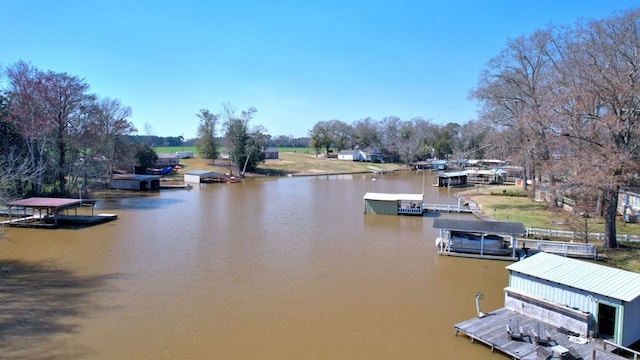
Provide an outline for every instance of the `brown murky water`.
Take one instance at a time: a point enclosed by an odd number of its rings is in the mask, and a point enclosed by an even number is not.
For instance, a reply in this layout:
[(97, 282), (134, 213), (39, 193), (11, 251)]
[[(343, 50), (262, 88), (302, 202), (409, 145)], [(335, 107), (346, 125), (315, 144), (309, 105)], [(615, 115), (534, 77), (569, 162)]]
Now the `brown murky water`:
[[(484, 292), (483, 312), (501, 307), (508, 277), (504, 262), (441, 257), (436, 254), (433, 218), (363, 215), (363, 193), (370, 191), (397, 193), (420, 193), (425, 183), (426, 203), (456, 203), (452, 190), (434, 188), (432, 176), (407, 172), (385, 175), (349, 175), (296, 178), (249, 179), (239, 184), (206, 184), (189, 191), (175, 190), (98, 202), (96, 212), (118, 213), (118, 220), (94, 227), (74, 230), (8, 229), (8, 240), (0, 241), (0, 264), (5, 267), (0, 276), (0, 357), (6, 359), (415, 359), (456, 358), (493, 359), (502, 357), (463, 337), (454, 336), (453, 324), (475, 316), (475, 293)], [(467, 218), (471, 215), (445, 214), (440, 216)]]

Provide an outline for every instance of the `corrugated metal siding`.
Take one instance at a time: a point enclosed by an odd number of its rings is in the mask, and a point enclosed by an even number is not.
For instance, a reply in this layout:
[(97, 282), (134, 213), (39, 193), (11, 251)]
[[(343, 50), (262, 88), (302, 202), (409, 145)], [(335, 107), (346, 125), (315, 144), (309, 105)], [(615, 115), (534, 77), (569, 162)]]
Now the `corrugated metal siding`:
[[(614, 299), (630, 302), (640, 296), (640, 274), (574, 259), (542, 252), (505, 267), (513, 273), (519, 273), (530, 276), (590, 293), (599, 294)], [(546, 293), (547, 296), (558, 295)], [(542, 288), (536, 290), (542, 293)]]
[(557, 304), (561, 304), (581, 311), (593, 313), (596, 311), (596, 303), (594, 298), (588, 293), (582, 290), (570, 288), (565, 286), (552, 283), (551, 282), (521, 274), (512, 272), (510, 278), (510, 287), (533, 296), (544, 299)]
[(385, 201), (365, 200), (365, 205), (364, 212), (367, 214), (393, 215), (397, 215), (397, 203), (395, 202)]

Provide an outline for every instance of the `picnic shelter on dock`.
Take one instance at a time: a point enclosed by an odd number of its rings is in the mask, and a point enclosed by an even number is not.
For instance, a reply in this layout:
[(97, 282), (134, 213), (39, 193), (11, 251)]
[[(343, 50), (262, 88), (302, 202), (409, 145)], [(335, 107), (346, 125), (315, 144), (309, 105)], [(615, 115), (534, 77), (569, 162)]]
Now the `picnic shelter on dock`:
[[(61, 225), (88, 225), (100, 223), (116, 219), (118, 217), (113, 214), (101, 214), (95, 215), (93, 208), (96, 200), (86, 199), (62, 198), (40, 197), (33, 197), (14, 201), (6, 204), (9, 219), (0, 223), (4, 226), (21, 227), (36, 227), (55, 228)], [(78, 214), (78, 209), (84, 206), (88, 206), (91, 210), (91, 215)]]
[(424, 194), (401, 194), (379, 193), (368, 192), (364, 196), (364, 214), (371, 214), (396, 215), (418, 215), (422, 216), (423, 212), (423, 204)]

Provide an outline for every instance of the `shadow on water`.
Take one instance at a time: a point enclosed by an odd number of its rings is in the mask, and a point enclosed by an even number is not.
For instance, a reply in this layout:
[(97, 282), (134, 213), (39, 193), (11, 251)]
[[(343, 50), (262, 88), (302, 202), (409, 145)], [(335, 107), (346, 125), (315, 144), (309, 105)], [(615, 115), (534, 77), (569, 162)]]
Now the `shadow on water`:
[[(48, 263), (30, 263), (18, 261), (3, 261), (0, 265), (0, 355), (1, 359), (37, 359), (41, 360), (76, 359), (88, 357), (89, 349), (83, 349), (65, 347), (57, 336), (76, 333), (80, 330), (74, 322), (74, 318), (86, 316), (98, 309), (89, 297), (109, 290), (108, 281), (115, 275), (82, 277)], [(50, 342), (51, 346), (41, 346), (46, 342)], [(43, 352), (43, 347), (51, 350)]]

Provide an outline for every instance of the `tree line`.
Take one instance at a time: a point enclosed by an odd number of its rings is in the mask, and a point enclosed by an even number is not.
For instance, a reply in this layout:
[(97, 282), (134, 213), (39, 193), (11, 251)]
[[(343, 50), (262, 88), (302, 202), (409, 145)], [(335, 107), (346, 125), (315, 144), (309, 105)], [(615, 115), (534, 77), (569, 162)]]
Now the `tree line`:
[(27, 195), (68, 195), (77, 185), (79, 180), (84, 178), (85, 184), (89, 176), (108, 174), (116, 168), (132, 168), (132, 145), (126, 139), (127, 135), (135, 133), (136, 129), (129, 120), (132, 110), (116, 99), (99, 97), (89, 92), (89, 85), (82, 79), (68, 74), (41, 70), (24, 61), (19, 61), (6, 69), (3, 73), (6, 79), (6, 87), (0, 90), (0, 156), (0, 165), (5, 173), (0, 179), (0, 195), (4, 200)]
[[(419, 117), (407, 120), (392, 116), (379, 120), (365, 118), (349, 124), (339, 120), (319, 121), (309, 131), (309, 145), (319, 151), (339, 150), (376, 145), (392, 160), (408, 163), (426, 157), (449, 158), (499, 158), (523, 166), (526, 180), (535, 186), (543, 183), (560, 196), (568, 195), (587, 211), (605, 218), (605, 246), (615, 247), (617, 201), (620, 190), (632, 188), (638, 184), (640, 137), (640, 95), (638, 89), (640, 77), (640, 9), (615, 13), (604, 19), (579, 20), (574, 25), (552, 26), (507, 41), (505, 48), (489, 60), (469, 98), (478, 102), (480, 112), (477, 119), (458, 124), (454, 122), (441, 126)], [(7, 87), (0, 92), (0, 166), (7, 170), (0, 181), (3, 193), (12, 196), (43, 193), (68, 194), (80, 178), (96, 173), (110, 174), (114, 168), (133, 168), (136, 149), (129, 136), (137, 132), (130, 120), (131, 110), (116, 99), (100, 98), (90, 93), (88, 84), (82, 79), (68, 74), (40, 70), (22, 61), (5, 69)], [(198, 114), (198, 151), (209, 159), (217, 158), (220, 145), (224, 146), (239, 175), (256, 168), (261, 160), (262, 150), (272, 139), (263, 127), (249, 125), (258, 111), (252, 107), (239, 112), (229, 104), (223, 104), (219, 115), (203, 108)], [(220, 129), (224, 136), (216, 136)]]
[[(443, 126), (435, 124), (431, 121), (418, 117), (408, 120), (403, 120), (396, 116), (389, 116), (379, 120), (368, 117), (349, 124), (340, 120), (321, 121), (315, 124), (309, 132), (309, 146), (315, 149), (317, 153), (321, 151), (328, 152), (332, 149), (336, 151), (362, 149), (372, 146), (378, 147), (383, 153), (386, 159), (393, 162), (403, 162), (409, 164), (417, 160), (432, 158), (446, 159), (451, 157), (482, 158), (486, 153), (479, 147), (468, 136), (475, 123), (460, 125), (456, 123), (449, 123)], [(482, 134), (472, 134), (477, 137)]]
[(613, 14), (607, 18), (596, 20), (579, 20), (572, 26), (549, 26), (530, 35), (510, 40), (505, 48), (494, 58), (490, 60), (471, 96), (481, 103), (480, 120), (492, 126), (497, 137), (493, 137), (496, 145), (509, 152), (514, 160), (523, 165), (528, 179), (545, 182), (561, 196), (568, 195), (585, 209), (585, 217), (590, 212), (605, 217), (605, 247), (616, 247), (616, 217), (619, 191), (632, 188), (638, 185), (640, 136), (640, 8)]
[(616, 219), (619, 191), (638, 187), (640, 144), (640, 9), (614, 13), (605, 19), (578, 20), (574, 25), (552, 26), (507, 41), (505, 48), (489, 61), (469, 97), (479, 103), (479, 118), (460, 125), (455, 123), (439, 126), (421, 118), (402, 120), (396, 117), (388, 117), (379, 121), (368, 118), (349, 124), (338, 120), (320, 121), (310, 130), (311, 146), (319, 150), (334, 147), (339, 150), (376, 145), (391, 159), (407, 162), (426, 157), (469, 159), (486, 157), (501, 159), (523, 167), (526, 184), (546, 187), (559, 197), (569, 196), (583, 211), (583, 216), (605, 216), (605, 247), (616, 247)]

